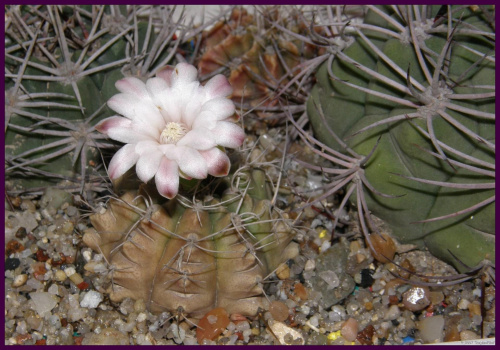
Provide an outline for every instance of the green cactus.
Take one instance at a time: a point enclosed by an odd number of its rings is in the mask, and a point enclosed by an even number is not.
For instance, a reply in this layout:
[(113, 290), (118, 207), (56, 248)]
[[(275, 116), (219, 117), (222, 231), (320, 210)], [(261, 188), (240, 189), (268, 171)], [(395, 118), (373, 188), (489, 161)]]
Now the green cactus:
[[(262, 282), (282, 263), (297, 253), (297, 244), (292, 242), (293, 230), (290, 224), (271, 203), (272, 195), (263, 169), (254, 162), (240, 168), (216, 187), (226, 188), (218, 199), (215, 194), (205, 197), (200, 193), (196, 193), (192, 202), (179, 195), (173, 200), (167, 201), (145, 186), (138, 191), (128, 191), (120, 198), (112, 198), (105, 213), (92, 215), (91, 220), (94, 228), (85, 233), (83, 241), (96, 251), (103, 254), (113, 272), (110, 293), (111, 300), (120, 301), (127, 297), (146, 300), (151, 312), (174, 312), (181, 308), (186, 315), (198, 319), (214, 307), (224, 307), (228, 313), (255, 315), (259, 307), (264, 307), (265, 300)], [(255, 150), (252, 158), (257, 160), (259, 151)], [(214, 191), (213, 183), (210, 188)]]
[(400, 240), (426, 246), (433, 254), (451, 263), (460, 271), (476, 265), (487, 259), (494, 262), (494, 215), (495, 63), (494, 6), (370, 6), (363, 23), (352, 23), (346, 26), (345, 33), (351, 36), (352, 44), (336, 56), (332, 63), (325, 63), (317, 72), (318, 83), (314, 88), (308, 103), (308, 113), (317, 137), (337, 158), (334, 162), (347, 169), (357, 169), (357, 175), (352, 178), (348, 195), (355, 194), (360, 216), (370, 222), (369, 211), (386, 221)]
[(6, 6), (6, 37), (5, 112), (6, 167), (7, 189), (9, 193), (41, 193), (45, 187), (54, 185), (72, 191), (103, 191), (107, 186), (100, 151), (117, 146), (93, 128), (99, 121), (113, 113), (106, 105), (107, 100), (117, 92), (114, 85), (117, 80), (131, 75), (145, 79), (154, 76), (158, 70), (169, 64), (175, 64), (177, 48), (195, 34), (194, 29), (184, 27), (185, 16), (173, 21), (174, 7), (130, 6)]

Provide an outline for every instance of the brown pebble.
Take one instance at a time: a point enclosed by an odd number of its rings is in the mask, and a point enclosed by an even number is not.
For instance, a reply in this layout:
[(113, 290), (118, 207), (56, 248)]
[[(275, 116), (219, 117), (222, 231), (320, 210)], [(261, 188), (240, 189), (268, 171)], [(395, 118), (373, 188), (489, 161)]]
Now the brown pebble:
[(385, 263), (392, 261), (395, 255), (396, 251), (396, 246), (394, 242), (390, 236), (384, 233), (381, 235), (377, 234), (373, 234), (369, 236), (370, 241), (375, 251), (372, 250), (370, 244), (366, 243), (370, 249), (375, 260), (380, 262)]
[(469, 304), (468, 307), (469, 312), (473, 315), (481, 315), (481, 308), (480, 304), (476, 302), (473, 302)]
[(23, 245), (19, 242), (16, 240), (10, 240), (6, 245), (6, 256), (10, 256), (11, 254), (23, 251), (25, 249)]
[(230, 322), (229, 316), (224, 308), (218, 307), (210, 311), (201, 318), (196, 329), (196, 333), (198, 344), (203, 344), (203, 339), (213, 340), (224, 331)]
[(289, 309), (286, 305), (286, 304), (280, 301), (272, 301), (269, 307), (269, 310), (274, 319), (274, 320), (278, 321), (283, 322), (288, 318), (289, 314)]
[(438, 291), (431, 291), (429, 294), (429, 296), (430, 300), (433, 305), (439, 305), (444, 299), (444, 295), (442, 292)]
[(412, 276), (410, 275), (416, 271), (408, 259), (404, 259), (401, 263), (400, 266), (398, 273), (403, 278), (408, 279)]
[(363, 345), (371, 345), (373, 344), (372, 340), (375, 330), (373, 325), (368, 325), (368, 326), (364, 328), (361, 332), (359, 332), (356, 339)]
[(397, 305), (399, 302), (399, 298), (395, 295), (390, 295), (389, 298), (389, 304), (392, 305)]
[(370, 302), (366, 302), (364, 305), (365, 309), (368, 311), (374, 310), (373, 309), (373, 304)]
[(410, 311), (419, 311), (423, 309), (429, 305), (430, 301), (429, 294), (430, 292), (428, 287), (414, 286), (407, 291), (403, 293), (402, 298), (403, 303), (406, 309)]
[(358, 332), (358, 324), (357, 320), (353, 318), (350, 318), (342, 325), (341, 330), (341, 334), (344, 339), (348, 341), (353, 341), (356, 339)]
[(288, 266), (289, 265), (283, 264), (281, 265), (280, 265), (276, 271), (276, 273), (277, 277), (281, 280), (288, 279), (290, 276), (290, 270)]
[(294, 294), (302, 300), (307, 300), (308, 298), (308, 294), (306, 289), (301, 283), (297, 283), (294, 287)]
[(452, 324), (454, 325), (449, 326), (447, 331), (446, 331), (444, 340), (445, 342), (460, 341), (460, 333), (456, 324)]
[(27, 232), (25, 227), (19, 227), (19, 228), (16, 233), (15, 236), (15, 237), (19, 239), (23, 239), (27, 236)]

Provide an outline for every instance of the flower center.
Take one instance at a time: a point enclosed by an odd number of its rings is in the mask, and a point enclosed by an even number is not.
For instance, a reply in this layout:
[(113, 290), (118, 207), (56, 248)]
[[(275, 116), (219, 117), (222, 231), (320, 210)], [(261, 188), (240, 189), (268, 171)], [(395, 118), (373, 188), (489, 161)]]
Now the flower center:
[(163, 144), (174, 144), (180, 140), (187, 132), (187, 129), (183, 124), (175, 122), (170, 122), (166, 124), (166, 125), (160, 136), (160, 142)]

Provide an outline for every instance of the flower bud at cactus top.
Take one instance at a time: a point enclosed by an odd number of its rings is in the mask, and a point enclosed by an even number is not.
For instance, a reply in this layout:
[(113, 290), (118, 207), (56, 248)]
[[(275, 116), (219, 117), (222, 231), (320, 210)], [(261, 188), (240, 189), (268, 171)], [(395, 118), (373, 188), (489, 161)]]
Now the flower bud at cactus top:
[[(261, 283), (274, 269), (297, 253), (297, 246), (292, 241), (293, 229), (271, 209), (269, 200), (256, 198), (240, 191), (227, 191), (219, 203), (215, 198), (201, 206), (193, 205), (186, 209), (177, 198), (162, 204), (155, 204), (157, 199), (152, 199), (143, 186), (139, 192), (128, 192), (119, 199), (112, 199), (105, 213), (92, 215), (91, 219), (94, 229), (84, 235), (84, 242), (96, 251), (103, 253), (113, 270), (109, 297), (114, 301), (120, 301), (127, 297), (146, 300), (152, 312), (176, 311), (180, 306), (189, 317), (199, 318), (214, 307), (224, 307), (228, 313), (255, 315), (259, 307), (263, 307), (265, 300)], [(250, 187), (259, 187), (258, 178), (249, 173)]]
[(312, 91), (308, 104), (308, 113), (318, 139), (337, 150), (345, 151), (325, 127), (324, 122), (358, 154), (367, 156), (381, 136), (378, 146), (364, 167), (365, 177), (376, 190), (392, 196), (403, 195), (397, 198), (385, 198), (367, 190), (368, 209), (391, 225), (394, 234), (402, 241), (426, 245), (433, 254), (451, 263), (462, 272), (464, 268), (460, 261), (472, 267), (485, 259), (494, 260), (494, 215), (495, 63), (493, 55), (495, 45), (494, 22), (494, 7), (418, 6), (368, 6), (369, 10), (362, 25), (353, 24), (345, 29), (355, 38), (354, 43), (336, 56), (329, 72), (325, 63), (317, 72), (318, 83)]

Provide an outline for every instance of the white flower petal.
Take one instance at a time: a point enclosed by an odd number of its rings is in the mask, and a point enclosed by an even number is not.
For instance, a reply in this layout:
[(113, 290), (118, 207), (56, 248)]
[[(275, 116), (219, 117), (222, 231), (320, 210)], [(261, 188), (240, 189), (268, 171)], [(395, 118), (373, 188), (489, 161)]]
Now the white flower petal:
[(222, 97), (227, 97), (232, 94), (233, 90), (227, 79), (224, 75), (220, 74), (211, 78), (205, 85), (206, 100)]
[(179, 182), (179, 177), (178, 166), (176, 162), (163, 157), (161, 160), (160, 165), (157, 172), (155, 176), (155, 180), (158, 191), (161, 195), (167, 198), (171, 199), (176, 196), (178, 192)]
[(154, 77), (147, 80), (146, 84), (146, 88), (152, 98), (153, 102), (158, 99), (161, 99), (165, 93), (168, 93), (169, 86), (167, 82), (163, 79), (158, 77)]
[(233, 148), (237, 148), (241, 146), (245, 138), (245, 134), (243, 129), (237, 125), (230, 122), (222, 121), (217, 123), (217, 124), (211, 131), (215, 138), (215, 142), (219, 145), (225, 147)]
[(200, 150), (206, 150), (217, 146), (215, 139), (211, 133), (208, 129), (201, 128), (193, 129), (183, 136), (182, 139), (177, 142), (177, 146), (188, 146), (195, 149)]
[(184, 147), (178, 146), (180, 159), (178, 163), (180, 170), (185, 174), (190, 177), (198, 179), (203, 179), (207, 177), (208, 172), (207, 165), (205, 160), (198, 151), (189, 147)]
[(208, 174), (218, 177), (222, 176), (226, 176), (229, 172), (230, 168), (230, 161), (228, 156), (222, 151), (217, 148), (213, 148), (205, 151), (200, 151), (200, 153), (206, 161), (208, 169)]
[(161, 160), (164, 156), (162, 152), (156, 147), (153, 147), (149, 152), (141, 154), (137, 162), (136, 167), (136, 173), (140, 180), (146, 183), (155, 176), (157, 172), (160, 165)]
[(114, 155), (108, 167), (108, 173), (111, 180), (113, 180), (121, 176), (131, 168), (136, 163), (140, 156), (134, 151), (135, 145), (131, 144), (126, 144)]
[(121, 92), (131, 94), (136, 96), (140, 98), (144, 98), (148, 96), (148, 92), (147, 92), (145, 83), (139, 79), (135, 77), (128, 77), (123, 79), (118, 80), (115, 84), (116, 88)]
[(197, 70), (194, 66), (187, 63), (180, 63), (176, 65), (172, 75), (172, 83), (173, 85), (180, 84), (184, 84), (192, 82), (196, 80), (197, 76)]
[(201, 108), (201, 112), (207, 112), (211, 113), (219, 120), (225, 119), (232, 116), (235, 112), (235, 106), (232, 100), (225, 98), (216, 98), (204, 103)]
[(114, 116), (105, 119), (95, 126), (96, 130), (97, 130), (107, 135), (111, 138), (118, 141), (131, 144), (146, 140), (152, 140), (151, 132), (150, 128), (146, 128), (136, 125), (131, 121), (125, 118)]

